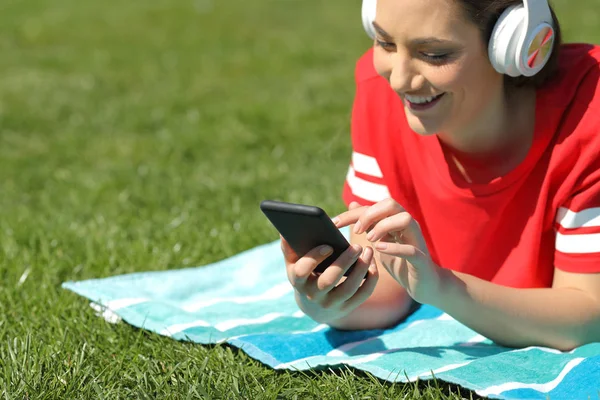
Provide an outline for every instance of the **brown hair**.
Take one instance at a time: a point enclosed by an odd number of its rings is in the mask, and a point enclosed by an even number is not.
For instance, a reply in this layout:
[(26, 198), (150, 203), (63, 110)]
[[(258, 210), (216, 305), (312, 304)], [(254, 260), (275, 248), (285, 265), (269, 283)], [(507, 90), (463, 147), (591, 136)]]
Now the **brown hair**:
[[(515, 5), (522, 4), (522, 0), (456, 0), (463, 8), (468, 16), (480, 29), (486, 48), (495, 25), (503, 11), (509, 7)], [(511, 86), (531, 86), (538, 88), (551, 79), (558, 69), (559, 50), (562, 43), (562, 39), (560, 26), (553, 9), (550, 6), (552, 15), (554, 21), (555, 35), (552, 52), (549, 60), (542, 70), (532, 77), (527, 77), (523, 76), (515, 78), (505, 75), (505, 84)]]

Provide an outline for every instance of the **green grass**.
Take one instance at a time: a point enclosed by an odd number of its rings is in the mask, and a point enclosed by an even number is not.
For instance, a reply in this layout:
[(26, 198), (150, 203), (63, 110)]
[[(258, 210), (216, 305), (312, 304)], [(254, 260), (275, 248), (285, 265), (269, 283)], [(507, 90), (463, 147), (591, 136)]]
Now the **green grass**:
[[(0, 394), (7, 399), (104, 398), (354, 398), (471, 398), (470, 392), (438, 382), (394, 386), (355, 371), (276, 372), (227, 346), (202, 346), (178, 342), (122, 324), (112, 325), (95, 316), (87, 301), (59, 287), (62, 282), (141, 271), (160, 270), (207, 264), (275, 239), (274, 232), (257, 208), (263, 198), (280, 198), (294, 202), (318, 204), (333, 214), (344, 210), (340, 195), (350, 149), (348, 133), (355, 61), (369, 45), (360, 24), (360, 1), (321, 0), (139, 0), (98, 2), (75, 0), (3, 0), (0, 4), (0, 284)], [(564, 0), (555, 2), (568, 40), (600, 42), (600, 13), (593, 0), (575, 3)]]

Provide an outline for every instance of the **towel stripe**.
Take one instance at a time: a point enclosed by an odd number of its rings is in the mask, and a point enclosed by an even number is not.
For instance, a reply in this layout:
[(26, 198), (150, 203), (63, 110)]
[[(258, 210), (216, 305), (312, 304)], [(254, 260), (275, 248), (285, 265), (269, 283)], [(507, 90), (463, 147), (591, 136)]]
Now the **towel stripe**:
[(222, 322), (214, 325), (216, 329), (221, 331), (225, 331), (241, 326), (253, 325), (271, 322), (277, 318), (289, 316), (279, 313), (269, 313), (261, 317), (252, 319), (248, 319), (244, 318), (231, 320)]
[[(346, 356), (349, 351), (357, 347), (369, 342), (374, 341), (380, 341), (383, 336), (381, 334), (380, 336), (372, 337), (363, 340), (351, 342), (346, 343), (330, 351), (327, 356), (339, 357), (340, 356)], [(418, 320), (411, 323), (404, 328), (405, 330), (411, 328), (424, 322), (424, 320)]]
[(190, 328), (199, 327), (210, 327), (210, 324), (203, 320), (199, 320), (188, 323), (185, 323), (172, 325), (162, 330), (159, 334), (170, 337), (178, 333), (186, 330)]
[(496, 385), (476, 392), (478, 395), (486, 397), (490, 395), (498, 395), (509, 390), (524, 389), (531, 389), (543, 393), (547, 393), (556, 388), (561, 383), (564, 378), (572, 369), (586, 359), (584, 358), (575, 358), (568, 362), (558, 376), (553, 380), (546, 383), (538, 384), (515, 382), (510, 382), (499, 385)]
[(284, 297), (293, 291), (293, 287), (287, 281), (271, 288), (264, 292), (258, 295), (252, 296), (234, 297), (216, 298), (187, 303), (182, 306), (183, 309), (188, 312), (196, 312), (203, 308), (222, 303), (246, 304), (269, 300), (275, 300)]
[(196, 327), (210, 327), (212, 326), (216, 329), (222, 332), (241, 326), (256, 325), (270, 322), (281, 317), (303, 318), (305, 314), (301, 312), (295, 312), (294, 314), (290, 315), (279, 313), (270, 313), (257, 318), (250, 319), (244, 318), (228, 320), (212, 325), (203, 320), (198, 320), (191, 322), (172, 325), (162, 330), (160, 334), (167, 336), (171, 336), (188, 329)]
[(113, 311), (114, 311), (134, 305), (135, 305), (150, 301), (148, 298), (123, 298), (109, 301), (104, 304), (105, 307)]
[(434, 370), (430, 370), (420, 374), (418, 374), (414, 376), (409, 378), (409, 381), (415, 381), (419, 378), (422, 378), (427, 377), (432, 375), (434, 376), (439, 374), (443, 372), (446, 372), (463, 367), (476, 360), (471, 360), (466, 362), (454, 364), (450, 364), (440, 368)]

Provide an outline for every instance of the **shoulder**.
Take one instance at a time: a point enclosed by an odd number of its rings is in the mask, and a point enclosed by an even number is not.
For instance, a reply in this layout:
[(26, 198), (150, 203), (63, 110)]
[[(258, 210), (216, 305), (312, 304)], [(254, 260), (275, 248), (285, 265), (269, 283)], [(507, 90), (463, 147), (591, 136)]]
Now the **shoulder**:
[[(546, 117), (552, 119), (556, 118), (556, 127), (559, 143), (566, 142), (581, 148), (596, 151), (600, 148), (600, 46), (581, 44), (568, 44), (561, 47), (559, 69), (554, 79), (541, 89), (544, 106), (544, 113)], [(561, 147), (574, 149), (570, 145)], [(591, 148), (586, 145), (593, 144)]]
[(391, 126), (401, 114), (402, 108), (398, 108), (399, 98), (391, 88), (387, 80), (378, 74), (373, 64), (373, 49), (371, 48), (362, 55), (356, 63), (355, 72), (355, 77), (356, 89), (354, 98), (353, 113), (353, 123), (357, 132), (361, 132), (370, 136), (386, 135)]
[(600, 110), (600, 46), (588, 44), (574, 43), (563, 45), (560, 50), (558, 71), (553, 78), (542, 90), (549, 103), (554, 106), (573, 108), (577, 109), (586, 108)]
[(370, 48), (359, 58), (355, 65), (355, 73), (354, 73), (357, 90), (357, 96), (361, 97), (365, 96), (369, 97), (369, 102), (377, 101), (378, 106), (383, 106), (383, 103), (388, 103), (397, 97), (386, 79), (378, 74), (373, 63), (373, 48)]
[(597, 202), (600, 198), (600, 124), (600, 47), (588, 45), (575, 44), (565, 46), (561, 53), (560, 69), (555, 79), (541, 90), (543, 105), (541, 117), (538, 121), (546, 126), (548, 131), (552, 130), (553, 141), (551, 143), (548, 177), (555, 189), (554, 209), (567, 205), (575, 210), (598, 206)]
[(373, 64), (373, 49), (369, 48), (358, 60), (355, 67), (355, 77), (356, 89), (354, 103), (354, 113), (364, 119), (375, 120), (380, 120), (382, 117), (385, 121), (393, 117), (398, 109), (400, 99), (397, 95), (391, 88), (387, 80), (378, 74)]
[(355, 80), (357, 84), (366, 81), (373, 79), (377, 79), (379, 76), (376, 71), (373, 64), (373, 49), (371, 48), (360, 57), (356, 63), (355, 68)]

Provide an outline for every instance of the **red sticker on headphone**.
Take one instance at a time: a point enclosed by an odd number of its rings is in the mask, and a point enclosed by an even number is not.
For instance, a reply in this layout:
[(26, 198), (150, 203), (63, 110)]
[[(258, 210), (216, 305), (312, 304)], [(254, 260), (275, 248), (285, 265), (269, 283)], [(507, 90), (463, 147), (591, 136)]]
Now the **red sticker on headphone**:
[(554, 36), (553, 30), (549, 27), (545, 27), (538, 33), (531, 43), (529, 48), (528, 55), (528, 66), (533, 69), (538, 67), (545, 62), (548, 55), (551, 50)]

